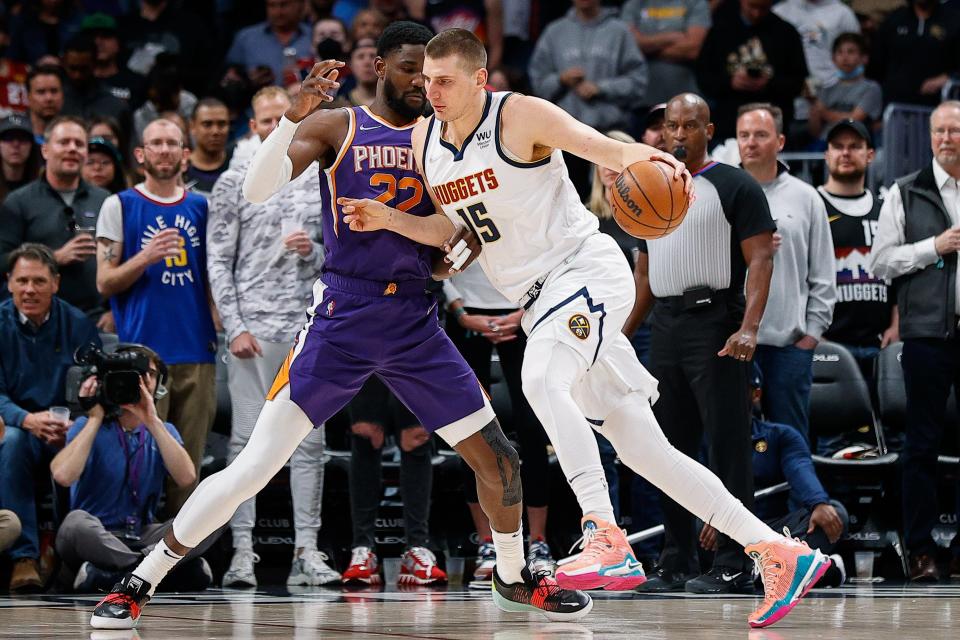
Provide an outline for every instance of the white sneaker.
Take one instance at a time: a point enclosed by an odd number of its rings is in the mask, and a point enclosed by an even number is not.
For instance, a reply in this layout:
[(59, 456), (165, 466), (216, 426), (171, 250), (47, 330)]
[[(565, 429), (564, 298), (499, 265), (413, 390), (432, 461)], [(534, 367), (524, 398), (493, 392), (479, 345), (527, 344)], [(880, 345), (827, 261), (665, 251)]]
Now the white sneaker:
[(530, 541), (526, 559), (527, 559), (527, 564), (530, 569), (531, 573), (535, 573), (545, 571), (553, 575), (556, 569), (556, 563), (551, 553), (549, 545), (543, 539), (539, 539)]
[(222, 580), (222, 586), (225, 588), (252, 588), (257, 586), (257, 580), (254, 569), (254, 564), (260, 562), (260, 557), (249, 548), (237, 548), (234, 552), (230, 565)]
[(299, 557), (295, 555), (291, 567), (290, 575), (287, 580), (287, 586), (316, 586), (340, 582), (341, 575), (327, 564), (329, 557), (324, 553), (315, 549), (305, 549)]
[(495, 547), (492, 541), (486, 541), (479, 544), (473, 577), (472, 581), (468, 585), (468, 589), (487, 590), (491, 589), (493, 571), (496, 564), (496, 552)]

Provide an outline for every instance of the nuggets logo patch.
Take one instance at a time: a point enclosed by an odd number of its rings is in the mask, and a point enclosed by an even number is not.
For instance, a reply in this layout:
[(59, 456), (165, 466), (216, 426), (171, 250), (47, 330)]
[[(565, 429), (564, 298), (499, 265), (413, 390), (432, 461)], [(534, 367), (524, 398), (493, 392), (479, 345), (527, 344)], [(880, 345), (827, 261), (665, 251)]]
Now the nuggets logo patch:
[(766, 441), (761, 439), (755, 443), (755, 450), (759, 453), (763, 453), (767, 451), (768, 445)]
[(590, 326), (589, 321), (583, 314), (576, 314), (569, 319), (568, 323), (568, 327), (575, 337), (582, 340), (586, 340), (590, 334)]

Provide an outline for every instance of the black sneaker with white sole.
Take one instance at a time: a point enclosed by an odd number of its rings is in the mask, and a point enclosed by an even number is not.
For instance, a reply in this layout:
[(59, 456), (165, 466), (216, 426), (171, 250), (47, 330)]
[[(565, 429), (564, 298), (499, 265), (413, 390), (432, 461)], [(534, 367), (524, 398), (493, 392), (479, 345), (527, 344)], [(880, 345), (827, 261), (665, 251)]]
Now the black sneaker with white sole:
[(133, 629), (137, 624), (143, 607), (150, 599), (149, 592), (152, 585), (129, 572), (121, 581), (114, 586), (112, 591), (99, 602), (94, 611), (90, 621), (91, 626), (98, 629)]
[(706, 573), (689, 580), (685, 583), (685, 591), (689, 593), (702, 594), (736, 594), (743, 593), (750, 594), (754, 593), (754, 583), (751, 571), (726, 567), (717, 566), (712, 568)]
[(526, 567), (521, 571), (522, 583), (505, 584), (494, 568), (493, 577), (493, 596), (496, 606), (504, 611), (518, 613), (538, 612), (552, 621), (576, 621), (586, 616), (592, 608), (594, 602), (585, 592), (561, 588), (551, 574), (547, 571), (532, 572)]

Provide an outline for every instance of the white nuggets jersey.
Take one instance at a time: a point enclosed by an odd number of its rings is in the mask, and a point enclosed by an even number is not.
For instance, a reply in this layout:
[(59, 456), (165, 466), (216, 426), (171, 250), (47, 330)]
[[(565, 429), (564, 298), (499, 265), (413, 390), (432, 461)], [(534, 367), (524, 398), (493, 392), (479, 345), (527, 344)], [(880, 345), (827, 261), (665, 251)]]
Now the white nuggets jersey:
[(484, 247), (478, 259), (491, 282), (510, 301), (518, 301), (536, 281), (556, 267), (576, 251), (587, 237), (598, 232), (598, 219), (585, 208), (569, 178), (560, 150), (555, 149), (549, 157), (535, 162), (523, 162), (512, 156), (502, 143), (499, 136), (502, 106), (512, 94), (508, 92), (487, 93), (482, 118), (476, 129), (464, 142), (460, 150), (441, 138), (442, 123), (431, 117), (421, 160), (421, 168), (445, 214), (456, 223), (464, 223), (476, 233)]

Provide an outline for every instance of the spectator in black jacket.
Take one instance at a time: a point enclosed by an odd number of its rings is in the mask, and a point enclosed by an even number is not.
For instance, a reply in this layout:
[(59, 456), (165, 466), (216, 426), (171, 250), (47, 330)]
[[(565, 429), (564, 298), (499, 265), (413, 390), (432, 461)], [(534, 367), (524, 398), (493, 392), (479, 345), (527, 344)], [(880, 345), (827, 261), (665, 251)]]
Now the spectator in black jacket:
[(725, 139), (734, 136), (738, 108), (744, 104), (755, 102), (771, 102), (783, 110), (785, 123), (793, 120), (793, 101), (801, 92), (807, 73), (802, 41), (795, 28), (771, 12), (771, 0), (739, 0), (739, 3), (728, 3), (717, 12), (714, 25), (708, 34), (700, 53), (697, 78), (700, 87), (710, 102), (716, 128), (714, 138), (715, 144), (722, 144)]
[(881, 25), (872, 46), (871, 75), (881, 83), (885, 104), (896, 102), (931, 105), (939, 104), (942, 87), (946, 84), (949, 74), (956, 71), (960, 61), (960, 11), (950, 5), (942, 5), (936, 0), (914, 0), (907, 5), (893, 11)]

